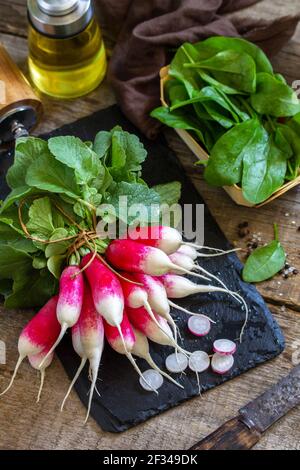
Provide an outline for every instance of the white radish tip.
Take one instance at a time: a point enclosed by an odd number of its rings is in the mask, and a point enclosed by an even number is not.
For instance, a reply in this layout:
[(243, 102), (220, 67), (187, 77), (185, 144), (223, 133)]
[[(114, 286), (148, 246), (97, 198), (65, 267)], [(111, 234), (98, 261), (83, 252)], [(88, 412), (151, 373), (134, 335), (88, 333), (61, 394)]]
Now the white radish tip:
[(232, 368), (234, 363), (234, 359), (232, 355), (226, 355), (226, 356), (215, 353), (212, 358), (211, 363), (212, 370), (216, 373), (221, 375), (226, 373)]
[(188, 328), (190, 332), (194, 335), (199, 337), (204, 336), (208, 334), (211, 328), (211, 323), (207, 317), (203, 316), (204, 317), (198, 316), (191, 316), (188, 321)]
[(173, 353), (166, 358), (165, 364), (168, 371), (174, 373), (178, 373), (182, 372), (187, 368), (188, 364), (188, 359), (185, 354), (181, 353)]
[(233, 341), (226, 339), (219, 339), (215, 341), (214, 340), (213, 347), (214, 352), (219, 354), (220, 355), (224, 356), (229, 355), (233, 355), (236, 351), (237, 347), (235, 343)]
[(139, 379), (140, 384), (144, 390), (152, 392), (155, 391), (161, 387), (163, 383), (163, 378), (161, 374), (157, 371), (153, 369), (149, 369), (142, 373), (142, 374)]
[(205, 351), (194, 351), (190, 357), (189, 360), (189, 367), (192, 371), (200, 373), (203, 372), (209, 368), (210, 364), (210, 359), (208, 355)]

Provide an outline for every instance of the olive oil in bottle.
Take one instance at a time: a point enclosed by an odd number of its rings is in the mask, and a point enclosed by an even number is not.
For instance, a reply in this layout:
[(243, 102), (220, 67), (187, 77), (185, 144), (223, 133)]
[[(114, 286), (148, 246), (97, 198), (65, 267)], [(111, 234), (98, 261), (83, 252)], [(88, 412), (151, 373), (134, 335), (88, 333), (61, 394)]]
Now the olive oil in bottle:
[(32, 81), (39, 90), (49, 95), (60, 98), (75, 98), (83, 95), (95, 89), (104, 78), (107, 66), (105, 49), (100, 30), (94, 15), (92, 0), (28, 0), (29, 32), (29, 70)]

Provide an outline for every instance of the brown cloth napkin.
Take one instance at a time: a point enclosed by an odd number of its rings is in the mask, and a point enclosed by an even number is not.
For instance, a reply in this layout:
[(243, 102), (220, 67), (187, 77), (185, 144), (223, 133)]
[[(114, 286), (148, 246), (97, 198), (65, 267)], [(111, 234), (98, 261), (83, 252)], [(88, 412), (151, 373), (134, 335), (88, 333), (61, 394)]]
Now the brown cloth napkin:
[(115, 37), (117, 42), (112, 55), (109, 66), (108, 76), (116, 94), (117, 99), (125, 115), (149, 138), (153, 138), (157, 135), (161, 124), (149, 116), (150, 111), (160, 104), (159, 89), (159, 69), (170, 61), (170, 52), (186, 41), (193, 43), (213, 35), (241, 36), (254, 42), (264, 49), (270, 55), (276, 53), (293, 34), (300, 17), (287, 16), (274, 21), (255, 21), (248, 19), (237, 22), (229, 19), (222, 14), (236, 11), (258, 2), (258, 0), (98, 0), (98, 5), (102, 19), (111, 34)]

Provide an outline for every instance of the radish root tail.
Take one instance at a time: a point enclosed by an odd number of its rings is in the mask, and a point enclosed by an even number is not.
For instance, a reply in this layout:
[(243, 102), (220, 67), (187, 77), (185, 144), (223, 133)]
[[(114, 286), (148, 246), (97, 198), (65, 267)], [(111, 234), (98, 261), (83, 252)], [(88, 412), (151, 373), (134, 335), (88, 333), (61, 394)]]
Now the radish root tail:
[(65, 323), (63, 323), (61, 327), (61, 330), (59, 335), (57, 339), (51, 348), (41, 362), (39, 366), (39, 369), (41, 369), (44, 364), (46, 360), (54, 351), (62, 339), (66, 332), (68, 328), (68, 325)]
[(210, 278), (215, 280), (225, 289), (229, 292), (231, 292), (231, 294), (237, 301), (241, 303), (238, 297), (239, 296), (236, 296), (234, 292), (230, 291), (224, 282), (216, 276), (212, 274), (199, 265), (195, 264), (195, 265), (194, 269), (198, 270), (209, 276), (210, 276)]
[[(199, 274), (192, 271), (190, 271), (174, 263), (172, 263), (170, 267), (172, 269), (175, 271), (179, 271), (184, 274), (186, 274), (208, 281), (210, 281), (210, 279), (205, 276)], [(207, 273), (208, 275), (210, 274), (208, 273)]]
[(216, 322), (211, 319), (211, 318), (206, 315), (198, 313), (192, 312), (169, 300), (168, 301), (170, 306), (181, 311), (190, 315), (196, 316), (203, 317), (207, 318), (210, 322), (216, 324)]
[(79, 376), (86, 363), (87, 359), (88, 358), (82, 358), (81, 362), (71, 383), (65, 396), (61, 405), (60, 411), (63, 411), (66, 401), (69, 396), (71, 391)]
[[(172, 336), (168, 335), (168, 334), (162, 327), (155, 316), (151, 307), (149, 303), (147, 302), (145, 302), (144, 306), (148, 313), (150, 317), (164, 334), (166, 334), (169, 338), (169, 339), (173, 341), (174, 339)], [(177, 344), (177, 342), (176, 337), (177, 339), (177, 332), (176, 330), (177, 328), (175, 324), (174, 334), (175, 336), (175, 340)], [(171, 320), (170, 321), (173, 327), (173, 320), (170, 316)], [(169, 321), (168, 318), (167, 320)]]
[(45, 370), (43, 370), (45, 369), (41, 370), (40, 375), (41, 376), (40, 385), (37, 397), (36, 403), (39, 403), (41, 396), (41, 395), (43, 388), (45, 376)]
[(94, 356), (89, 359), (92, 373), (92, 381), (90, 390), (89, 395), (88, 407), (86, 417), (84, 423), (86, 423), (89, 417), (91, 408), (94, 391), (96, 387), (96, 385), (100, 363), (102, 353), (102, 349)]
[(239, 251), (242, 249), (240, 248), (236, 248), (234, 249), (233, 249), (225, 251), (219, 251), (215, 253), (202, 253), (196, 252), (198, 253), (198, 257), (211, 257), (224, 256), (224, 255)]
[(124, 351), (126, 355), (130, 353), (128, 352), (124, 338), (124, 336), (121, 329), (120, 325), (117, 325), (117, 328), (122, 342), (124, 349)]
[(149, 387), (152, 391), (154, 391), (158, 396), (158, 393), (144, 377), (141, 371), (137, 365), (135, 360), (132, 355), (133, 354), (127, 353), (126, 355), (129, 360), (138, 374), (144, 381)]
[(5, 390), (4, 391), (0, 393), (0, 397), (1, 396), (7, 393), (12, 386), (19, 368), (21, 364), (24, 359), (24, 357), (20, 356), (19, 357), (15, 367), (12, 377), (9, 384)]
[(91, 408), (93, 395), (96, 385), (97, 378), (97, 374), (93, 374), (93, 378), (89, 394), (89, 399), (87, 412), (86, 417), (84, 423), (85, 425), (89, 417)]
[(238, 248), (227, 250), (220, 249), (203, 245), (199, 245), (192, 242), (182, 242), (182, 245), (184, 245), (192, 247), (196, 249), (203, 250), (201, 249), (208, 250), (218, 252), (222, 254), (225, 254), (241, 250)]

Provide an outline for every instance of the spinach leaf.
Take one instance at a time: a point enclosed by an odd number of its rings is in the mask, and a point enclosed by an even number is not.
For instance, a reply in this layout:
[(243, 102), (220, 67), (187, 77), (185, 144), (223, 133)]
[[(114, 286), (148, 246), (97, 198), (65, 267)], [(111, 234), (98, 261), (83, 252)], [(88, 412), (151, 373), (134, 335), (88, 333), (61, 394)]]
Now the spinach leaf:
[(255, 159), (264, 157), (268, 143), (268, 134), (256, 118), (237, 125), (223, 135), (214, 146), (207, 164), (204, 175), (207, 182), (215, 186), (232, 185), (238, 183), (242, 180), (243, 164), (244, 158), (255, 160)]
[(172, 112), (167, 108), (162, 106), (155, 109), (151, 112), (151, 116), (157, 119), (168, 126), (179, 129), (191, 130), (194, 131), (197, 137), (201, 142), (205, 144), (205, 140), (202, 131), (198, 128), (200, 127), (198, 123), (195, 118), (186, 116), (185, 113), (181, 112), (178, 110)]
[(288, 144), (292, 150), (292, 155), (289, 154), (288, 169), (286, 176), (286, 179), (291, 180), (295, 179), (298, 175), (300, 166), (300, 134), (297, 132), (295, 127), (292, 125), (290, 120), (287, 124), (277, 124), (278, 128), (281, 132), (285, 140)]
[(231, 88), (248, 93), (254, 93), (256, 86), (256, 68), (255, 63), (251, 56), (245, 53), (232, 50), (224, 50), (211, 57), (211, 58), (193, 63), (188, 63), (184, 64), (184, 67), (189, 68), (195, 68), (209, 72), (218, 81)]
[(199, 50), (205, 48), (203, 47), (208, 47), (217, 51), (221, 51), (230, 49), (231, 50), (245, 53), (251, 56), (255, 63), (256, 67), (257, 73), (264, 72), (272, 74), (273, 70), (272, 66), (269, 60), (263, 51), (259, 47), (252, 43), (246, 40), (239, 38), (235, 38), (219, 36), (213, 36), (194, 45)]
[(200, 77), (196, 70), (185, 68), (182, 64), (189, 63), (194, 63), (195, 61), (192, 54), (196, 52), (196, 56), (198, 57), (197, 51), (194, 51), (193, 45), (188, 43), (184, 43), (177, 51), (170, 65), (169, 72), (169, 76), (176, 78), (183, 83), (186, 89), (189, 96), (191, 97), (194, 90), (201, 89), (203, 85), (203, 82)]
[[(212, 48), (198, 49), (193, 45), (185, 42), (181, 47), (176, 54), (170, 66), (170, 74), (183, 82), (190, 97), (192, 96), (193, 90), (202, 88), (207, 82), (227, 94), (235, 94), (240, 93), (239, 91), (222, 83), (203, 70), (189, 68), (189, 64), (193, 65), (198, 61), (202, 59), (207, 59), (212, 56), (215, 52)], [(175, 59), (175, 71), (173, 68), (173, 62)], [(178, 52), (181, 50), (181, 54)]]
[(242, 184), (243, 194), (246, 199), (254, 204), (259, 204), (267, 199), (277, 190), (283, 185), (287, 168), (287, 156), (276, 144), (272, 136), (266, 149), (266, 152), (258, 152), (252, 155), (249, 154), (245, 155), (243, 162), (243, 169)]
[(250, 98), (251, 105), (257, 113), (278, 117), (282, 117), (293, 116), (300, 112), (300, 104), (297, 95), (293, 89), (280, 81), (275, 77), (266, 73), (259, 73), (257, 76), (257, 86), (256, 93), (252, 94)]
[(276, 225), (274, 224), (275, 240), (265, 246), (257, 248), (248, 258), (245, 264), (242, 275), (245, 282), (261, 282), (271, 278), (281, 270), (285, 264), (286, 256), (283, 248), (278, 239), (278, 230)]
[(189, 100), (189, 96), (184, 85), (180, 82), (176, 80), (171, 79), (166, 82), (165, 89), (171, 109), (176, 108), (176, 105), (180, 105), (181, 103), (186, 101)]
[(209, 86), (207, 86), (198, 91), (193, 92), (193, 97), (184, 101), (176, 100), (175, 104), (170, 107), (171, 112), (184, 106), (196, 103), (202, 103), (202, 104), (208, 115), (224, 127), (230, 128), (237, 122), (239, 122), (239, 118), (227, 101), (218, 90)]

